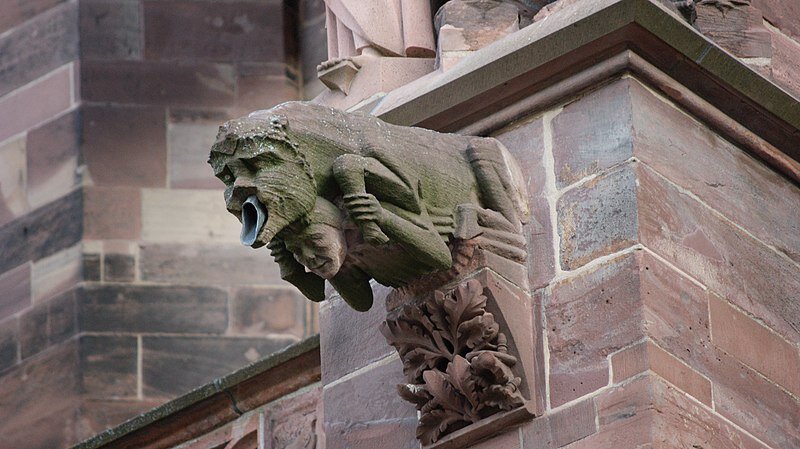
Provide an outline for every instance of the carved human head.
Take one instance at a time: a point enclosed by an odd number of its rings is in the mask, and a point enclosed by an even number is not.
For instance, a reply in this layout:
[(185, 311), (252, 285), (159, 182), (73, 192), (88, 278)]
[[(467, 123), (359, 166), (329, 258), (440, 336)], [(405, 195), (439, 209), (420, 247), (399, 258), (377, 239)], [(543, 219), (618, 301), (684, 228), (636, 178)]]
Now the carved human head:
[(284, 241), (288, 250), (293, 253), (295, 259), (312, 272), (325, 279), (330, 279), (336, 275), (344, 262), (347, 250), (347, 246), (342, 224), (344, 219), (342, 211), (333, 204), (321, 197), (317, 197), (313, 210), (304, 218), (286, 227), (279, 235)]

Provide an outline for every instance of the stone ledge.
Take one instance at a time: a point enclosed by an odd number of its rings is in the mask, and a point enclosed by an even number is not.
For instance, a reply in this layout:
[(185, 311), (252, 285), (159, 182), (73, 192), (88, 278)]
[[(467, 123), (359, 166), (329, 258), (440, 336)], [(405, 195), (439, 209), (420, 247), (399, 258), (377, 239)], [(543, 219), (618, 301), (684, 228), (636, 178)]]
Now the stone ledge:
[(319, 336), (315, 335), (230, 374), (217, 379), (186, 394), (103, 432), (76, 445), (71, 449), (123, 448), (136, 447), (142, 449), (153, 449), (170, 447), (207, 433), (217, 427), (234, 420), (243, 414), (278, 398), (318, 381), (320, 376)]

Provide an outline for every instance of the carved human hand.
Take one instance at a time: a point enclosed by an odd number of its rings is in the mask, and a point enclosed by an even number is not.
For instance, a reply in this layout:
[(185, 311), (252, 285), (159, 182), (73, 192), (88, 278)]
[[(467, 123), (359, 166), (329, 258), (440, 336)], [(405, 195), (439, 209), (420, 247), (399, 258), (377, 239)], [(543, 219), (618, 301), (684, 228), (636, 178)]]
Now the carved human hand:
[(380, 224), (384, 218), (384, 210), (374, 195), (367, 193), (346, 194), (343, 198), (345, 207), (353, 220), (364, 230), (365, 238), (372, 243), (381, 244), (388, 243), (389, 239), (380, 228)]
[(270, 249), (270, 253), (279, 267), (281, 278), (289, 282), (299, 289), (301, 293), (312, 301), (319, 302), (325, 300), (324, 291), (324, 280), (320, 277), (313, 273), (306, 272), (302, 264), (296, 261), (293, 254), (287, 249), (284, 240), (275, 238), (266, 246)]

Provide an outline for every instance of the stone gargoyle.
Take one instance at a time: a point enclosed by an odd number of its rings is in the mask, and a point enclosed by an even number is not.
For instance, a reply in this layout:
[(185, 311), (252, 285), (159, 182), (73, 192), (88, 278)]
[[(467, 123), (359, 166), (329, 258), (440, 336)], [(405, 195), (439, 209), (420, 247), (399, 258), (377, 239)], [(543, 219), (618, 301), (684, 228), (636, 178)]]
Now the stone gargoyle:
[(426, 274), (448, 269), (452, 263), (451, 249), (462, 225), (481, 231), (468, 236), (489, 235), (488, 243), (499, 255), (520, 262), (525, 256), (521, 227), (528, 217), (525, 191), (518, 166), (500, 142), (487, 138), (443, 134), (423, 129), (388, 124), (376, 118), (358, 113), (346, 113), (327, 107), (301, 102), (289, 102), (222, 125), (209, 159), (216, 176), (225, 183), (226, 208), (242, 222), (242, 243), (255, 248), (267, 245), (279, 265), (282, 278), (297, 286), (303, 294), (313, 301), (324, 300), (324, 280), (328, 280), (350, 306), (359, 311), (368, 310), (373, 302), (370, 279), (391, 287), (400, 287)]

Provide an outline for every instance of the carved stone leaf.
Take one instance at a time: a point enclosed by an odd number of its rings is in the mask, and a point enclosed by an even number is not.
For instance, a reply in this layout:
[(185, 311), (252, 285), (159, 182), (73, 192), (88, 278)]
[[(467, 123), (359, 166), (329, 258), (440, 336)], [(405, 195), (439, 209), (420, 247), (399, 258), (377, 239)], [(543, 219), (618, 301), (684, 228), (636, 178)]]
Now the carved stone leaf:
[(496, 323), (492, 314), (487, 312), (482, 315), (476, 316), (469, 320), (459, 324), (457, 333), (458, 339), (470, 349), (480, 348), (494, 339), (497, 335), (499, 331), (499, 325)]
[(453, 385), (467, 400), (470, 404), (472, 410), (476, 410), (479, 406), (479, 399), (477, 394), (475, 380), (473, 376), (469, 362), (464, 358), (457, 354), (447, 368), (447, 373)]
[(483, 293), (483, 289), (479, 281), (473, 279), (457, 287), (453, 295), (449, 295), (444, 298), (444, 308), (448, 316), (450, 324), (455, 327), (460, 323), (471, 319), (484, 313), (487, 299)]
[(436, 367), (441, 360), (448, 360), (440, 353), (431, 351), (424, 348), (417, 348), (407, 352), (403, 360), (404, 372), (408, 377), (416, 380), (421, 378), (422, 375), (425, 370)]
[(451, 411), (442, 409), (435, 409), (421, 415), (416, 435), (423, 445), (429, 445), (437, 441), (443, 432), (451, 425), (463, 421), (460, 415)]
[(433, 397), (435, 401), (445, 409), (451, 410), (457, 412), (464, 410), (465, 402), (463, 398), (452, 386), (445, 375), (441, 372), (436, 370), (428, 370), (423, 373), (423, 378), (425, 382), (425, 388)]
[(481, 396), (481, 400), (487, 405), (505, 410), (509, 410), (522, 405), (524, 400), (518, 388), (521, 379), (514, 376), (510, 368), (495, 356), (489, 352), (484, 352), (473, 358), (471, 364), (477, 374), (488, 380), (488, 386)]
[(398, 393), (401, 398), (418, 406), (417, 408), (419, 409), (426, 405), (433, 398), (425, 389), (424, 385), (410, 384), (398, 384), (397, 387)]

